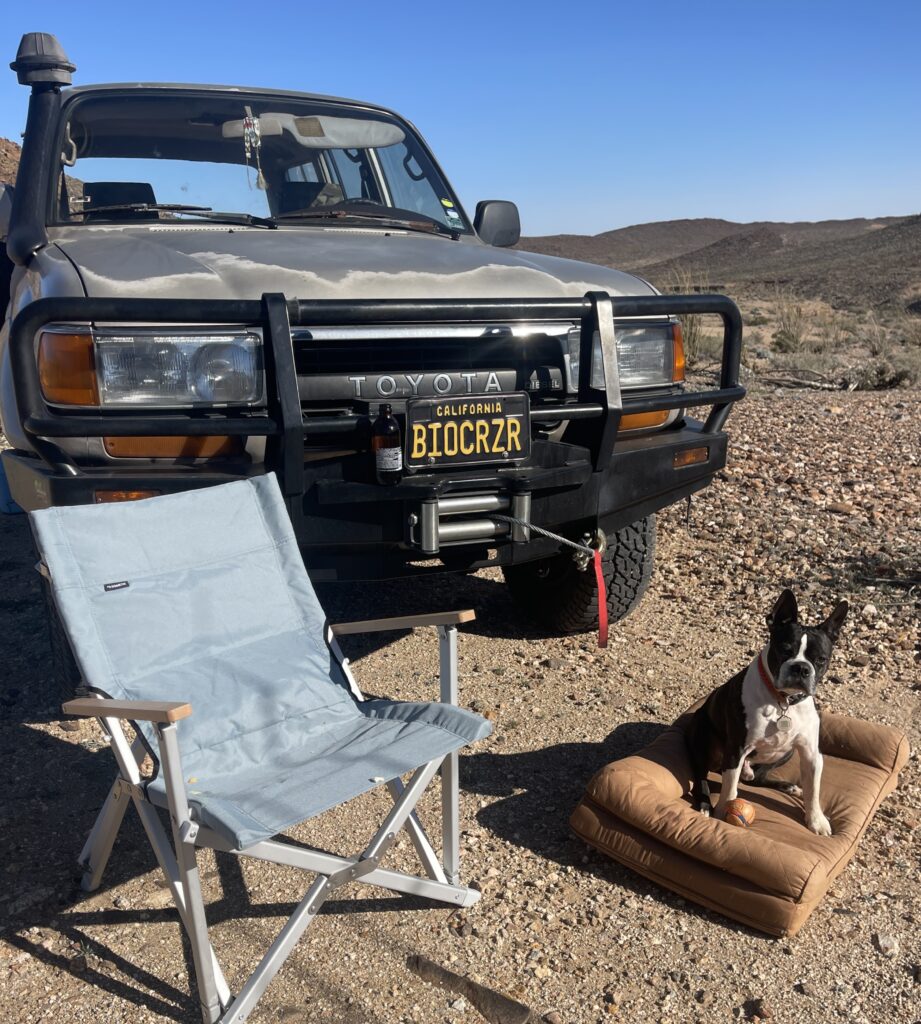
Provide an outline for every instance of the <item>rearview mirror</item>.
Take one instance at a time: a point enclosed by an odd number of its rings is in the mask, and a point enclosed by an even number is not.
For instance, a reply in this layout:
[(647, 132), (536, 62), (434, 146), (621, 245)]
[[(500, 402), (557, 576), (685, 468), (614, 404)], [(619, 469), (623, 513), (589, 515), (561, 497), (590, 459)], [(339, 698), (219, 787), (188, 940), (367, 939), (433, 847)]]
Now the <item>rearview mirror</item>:
[(11, 216), (14, 189), (12, 185), (8, 184), (0, 184), (0, 241), (5, 241), (8, 236)]
[(508, 201), (488, 200), (477, 203), (474, 221), (474, 227), (479, 237), (488, 244), (500, 247), (509, 247), (515, 245), (520, 239), (520, 221), (519, 212), (515, 204)]

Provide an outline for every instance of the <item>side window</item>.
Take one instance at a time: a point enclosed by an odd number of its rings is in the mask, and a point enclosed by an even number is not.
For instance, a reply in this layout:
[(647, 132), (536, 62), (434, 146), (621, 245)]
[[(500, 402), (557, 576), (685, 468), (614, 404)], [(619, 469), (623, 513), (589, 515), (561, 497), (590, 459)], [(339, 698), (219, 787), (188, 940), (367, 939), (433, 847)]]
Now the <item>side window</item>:
[(321, 180), (317, 164), (313, 162), (303, 164), (291, 167), (285, 172), (285, 178), (289, 181), (318, 182)]
[(403, 141), (395, 145), (376, 150), (393, 202), (394, 206), (424, 214), (442, 223), (446, 223), (445, 208), (423, 169), (417, 161), (415, 154), (411, 153)]

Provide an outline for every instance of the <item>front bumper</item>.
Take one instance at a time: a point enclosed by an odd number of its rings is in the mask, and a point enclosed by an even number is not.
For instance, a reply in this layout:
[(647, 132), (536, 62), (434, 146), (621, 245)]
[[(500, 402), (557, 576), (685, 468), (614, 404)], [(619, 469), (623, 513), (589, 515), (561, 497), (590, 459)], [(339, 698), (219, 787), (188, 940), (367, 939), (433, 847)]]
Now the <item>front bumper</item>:
[[(554, 542), (530, 536), (527, 529), (491, 520), (489, 512), (502, 512), (572, 536), (600, 527), (609, 532), (697, 491), (726, 463), (726, 435), (721, 431), (732, 403), (745, 395), (738, 383), (742, 321), (734, 304), (723, 296), (612, 297), (591, 292), (582, 299), (481, 301), (468, 303), (383, 301), (369, 302), (287, 301), (283, 295), (265, 295), (261, 301), (98, 299), (43, 299), (31, 304), (13, 322), (10, 339), (14, 382), (22, 422), (36, 453), (7, 452), (2, 456), (14, 498), (24, 509), (93, 502), (101, 490), (174, 492), (267, 472), (277, 473), (307, 563), (316, 578), (372, 578), (425, 570), (412, 562), (438, 555), (445, 564), (466, 568), (526, 561), (555, 552)], [(385, 323), (496, 323), (539, 319), (580, 320), (582, 345), (578, 396), (564, 406), (533, 409), (532, 420), (567, 420), (563, 441), (534, 440), (531, 457), (524, 464), (414, 474), (388, 489), (370, 483), (357, 455), (304, 464), (304, 447), (316, 433), (345, 437), (367, 426), (356, 417), (303, 418), (290, 326)], [(50, 409), (42, 398), (33, 343), (39, 329), (49, 322), (230, 323), (261, 327), (266, 344), (267, 410), (257, 415), (244, 410), (198, 411), (64, 411)], [(717, 313), (725, 325), (720, 387), (711, 391), (623, 396), (618, 383), (614, 315), (624, 317)], [(78, 466), (53, 440), (59, 437), (216, 435), (266, 436), (266, 460), (261, 464), (113, 467)], [(641, 436), (617, 436), (621, 415), (712, 405), (707, 421), (684, 420), (684, 425)], [(590, 386), (591, 352), (595, 337), (600, 337), (606, 388)], [(706, 449), (702, 461), (676, 468), (675, 454), (688, 448)]]

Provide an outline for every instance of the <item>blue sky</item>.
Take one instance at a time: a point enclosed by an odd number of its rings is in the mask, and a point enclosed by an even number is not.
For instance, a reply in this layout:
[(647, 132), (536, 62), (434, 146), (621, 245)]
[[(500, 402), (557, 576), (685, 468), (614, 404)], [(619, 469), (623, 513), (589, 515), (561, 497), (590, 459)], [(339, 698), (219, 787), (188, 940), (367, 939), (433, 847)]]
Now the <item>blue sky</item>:
[[(2, 19), (4, 68), (24, 31), (54, 31), (78, 68), (76, 83), (115, 81), (215, 81), (352, 96), (393, 107), (419, 127), (470, 212), (480, 198), (509, 198), (520, 204), (524, 233), (598, 232), (635, 223), (673, 218), (713, 216), (736, 220), (794, 220), (906, 214), (921, 211), (921, 63), (916, 50), (921, 32), (921, 0), (880, 0), (874, 4), (819, 0), (591, 2), (393, 3), (270, 4), (253, 2), (65, 3), (50, 0), (31, 12), (29, 4), (9, 3)], [(18, 140), (25, 118), (27, 94), (10, 71), (0, 71), (0, 134)]]

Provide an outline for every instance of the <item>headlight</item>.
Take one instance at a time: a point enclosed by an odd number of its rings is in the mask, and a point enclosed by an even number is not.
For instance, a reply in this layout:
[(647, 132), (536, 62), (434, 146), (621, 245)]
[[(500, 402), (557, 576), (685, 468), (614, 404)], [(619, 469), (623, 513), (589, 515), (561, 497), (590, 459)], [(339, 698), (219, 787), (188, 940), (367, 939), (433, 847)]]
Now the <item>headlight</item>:
[(262, 352), (261, 339), (255, 335), (97, 335), (95, 341), (101, 405), (133, 405), (182, 406), (209, 405), (253, 405), (263, 398)]
[(40, 376), (47, 400), (59, 404), (178, 407), (256, 405), (263, 400), (264, 382), (261, 338), (256, 334), (185, 335), (138, 332), (130, 334), (78, 333), (63, 334), (52, 330), (43, 333), (39, 347)]
[[(623, 389), (666, 385), (684, 380), (684, 358), (680, 324), (669, 322), (631, 326), (615, 324), (615, 329), (620, 385)], [(578, 389), (580, 354), (580, 328), (573, 328), (568, 335), (569, 356), (573, 391)], [(602, 390), (605, 385), (600, 339), (596, 332), (593, 342), (592, 355), (591, 386)]]

